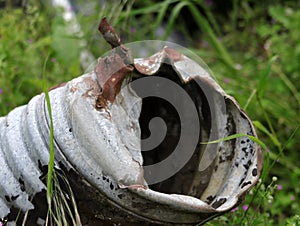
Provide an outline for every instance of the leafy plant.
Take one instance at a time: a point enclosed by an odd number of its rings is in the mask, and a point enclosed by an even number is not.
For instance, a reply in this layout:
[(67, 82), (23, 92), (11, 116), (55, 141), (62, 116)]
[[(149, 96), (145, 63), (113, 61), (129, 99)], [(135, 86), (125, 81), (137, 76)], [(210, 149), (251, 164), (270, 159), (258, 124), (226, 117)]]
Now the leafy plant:
[[(246, 198), (245, 202), (238, 208), (206, 224), (209, 225), (299, 225), (300, 174), (299, 159), (300, 134), (299, 130), (300, 120), (299, 116), (300, 106), (300, 29), (300, 16), (299, 3), (295, 1), (269, 1), (259, 2), (252, 0), (219, 1), (207, 0), (195, 0), (135, 1), (131, 0), (119, 2), (107, 1), (106, 5), (101, 5), (95, 0), (88, 2), (78, 1), (75, 10), (89, 49), (96, 56), (100, 56), (109, 49), (95, 29), (103, 16), (107, 16), (113, 25), (121, 29), (121, 38), (125, 42), (153, 39), (164, 39), (175, 40), (190, 49), (204, 59), (225, 91), (234, 96), (254, 121), (260, 140), (265, 146), (265, 157), (262, 179), (258, 185)], [(27, 14), (20, 9), (6, 8), (0, 9), (0, 114), (5, 115), (13, 108), (27, 102), (33, 96), (43, 91), (42, 73), (44, 60), (49, 55), (46, 71), (48, 83), (52, 85), (66, 81), (81, 74), (86, 69), (80, 68), (79, 59), (80, 46), (77, 37), (69, 36), (65, 28), (65, 22), (50, 9), (36, 1), (29, 1)]]
[[(37, 2), (30, 2), (28, 13), (19, 8), (1, 8), (0, 19), (2, 25), (0, 29), (0, 115), (4, 115), (14, 108), (29, 101), (31, 97), (43, 91), (42, 72), (44, 59), (49, 55), (49, 61), (47, 71), (49, 83), (52, 85), (69, 80), (76, 75), (82, 74), (78, 61), (79, 57), (75, 54), (70, 56), (72, 47), (76, 51), (77, 47), (69, 45), (62, 49), (57, 46), (57, 39), (61, 38), (62, 34), (58, 32), (60, 26), (58, 22), (49, 25), (48, 21), (54, 13), (44, 8)], [(62, 52), (70, 54), (65, 57), (61, 57)], [(64, 42), (70, 42), (70, 36), (68, 40)], [(70, 49), (65, 49), (70, 46)]]

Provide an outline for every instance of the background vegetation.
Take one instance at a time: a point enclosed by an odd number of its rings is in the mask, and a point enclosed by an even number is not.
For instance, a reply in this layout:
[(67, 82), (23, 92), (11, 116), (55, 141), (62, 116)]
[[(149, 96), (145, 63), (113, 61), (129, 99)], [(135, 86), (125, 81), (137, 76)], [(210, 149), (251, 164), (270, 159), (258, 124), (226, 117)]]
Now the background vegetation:
[[(87, 48), (96, 56), (100, 56), (109, 49), (98, 33), (97, 28), (100, 19), (105, 15), (118, 31), (124, 43), (148, 39), (169, 40), (176, 42), (192, 50), (206, 62), (223, 88), (236, 98), (254, 121), (259, 137), (266, 146), (264, 150), (265, 162), (261, 181), (240, 207), (208, 223), (208, 225), (300, 225), (300, 168), (298, 164), (300, 159), (300, 134), (298, 130), (300, 123), (299, 111), (300, 107), (300, 1), (284, 0), (271, 1), (237, 0), (230, 1), (212, 0), (174, 0), (156, 1), (152, 0), (138, 1), (105, 1), (81, 1), (77, 0), (70, 10), (77, 13), (77, 17), (83, 31), (83, 37), (87, 42)], [(37, 0), (25, 1), (23, 7), (16, 7), (9, 1), (0, 1), (0, 115), (4, 115), (14, 108), (29, 101), (31, 97), (43, 91), (42, 73), (44, 61), (48, 57), (46, 74), (48, 83), (52, 85), (66, 81), (83, 73), (86, 68), (81, 68), (79, 60), (80, 46), (78, 36), (71, 36), (67, 33), (65, 23), (58, 12), (50, 5)]]

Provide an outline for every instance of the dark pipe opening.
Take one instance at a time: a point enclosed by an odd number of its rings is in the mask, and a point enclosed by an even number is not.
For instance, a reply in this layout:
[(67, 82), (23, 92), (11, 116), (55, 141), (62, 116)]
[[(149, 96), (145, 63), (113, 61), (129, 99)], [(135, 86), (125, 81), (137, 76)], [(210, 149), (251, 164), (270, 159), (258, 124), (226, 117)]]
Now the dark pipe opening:
[[(203, 146), (199, 143), (209, 136), (211, 125), (211, 115), (208, 102), (201, 88), (197, 82), (193, 80), (186, 84), (183, 84), (170, 65), (164, 65), (155, 76), (163, 77), (171, 80), (181, 86), (189, 95), (196, 107), (201, 128), (197, 147), (196, 147), (192, 156), (182, 169), (171, 177), (161, 182), (155, 184), (149, 185), (149, 188), (156, 191), (169, 194), (179, 194), (190, 195), (199, 198), (209, 183), (194, 182), (200, 178), (202, 178), (198, 171), (199, 159), (201, 158)], [(167, 101), (157, 97), (146, 97), (148, 98), (143, 98), (141, 115), (139, 119), (141, 131), (141, 138), (144, 139), (150, 136), (149, 123), (152, 118), (157, 117), (162, 118), (167, 126), (166, 136), (163, 141), (156, 147), (150, 151), (143, 151), (143, 145), (142, 148), (142, 154), (144, 161), (144, 166), (154, 164), (163, 160), (169, 156), (174, 151), (176, 146), (178, 143), (181, 131), (180, 124), (180, 118), (173, 105)], [(212, 171), (210, 167), (208, 170), (202, 173), (210, 175)], [(186, 109), (188, 115), (190, 109)]]

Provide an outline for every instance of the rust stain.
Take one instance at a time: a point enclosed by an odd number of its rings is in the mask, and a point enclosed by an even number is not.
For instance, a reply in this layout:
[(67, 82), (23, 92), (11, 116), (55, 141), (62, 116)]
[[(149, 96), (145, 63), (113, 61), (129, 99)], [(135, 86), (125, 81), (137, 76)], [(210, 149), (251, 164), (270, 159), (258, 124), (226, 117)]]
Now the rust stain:
[(122, 45), (121, 40), (114, 30), (112, 26), (108, 23), (105, 17), (101, 20), (101, 21), (98, 29), (101, 33), (106, 41), (110, 44), (112, 48), (114, 48), (118, 46)]
[(174, 49), (170, 48), (171, 47), (167, 47), (162, 50), (166, 53), (165, 56), (165, 57), (170, 59), (174, 62), (180, 61), (183, 60), (183, 55), (179, 52)]
[[(86, 97), (97, 96), (101, 92), (100, 88), (95, 80), (90, 77), (85, 77), (83, 80), (83, 81), (89, 88), (83, 96)], [(76, 88), (75, 86), (74, 88)]]
[(184, 58), (183, 54), (182, 54), (176, 50), (166, 46), (166, 47), (159, 52), (147, 58), (143, 59), (142, 63), (139, 62), (135, 63), (135, 67), (140, 74), (150, 75), (154, 74), (159, 71), (160, 66), (163, 64), (167, 64), (174, 65), (175, 62), (179, 61), (184, 60)]
[(96, 102), (95, 106), (97, 110), (99, 110), (104, 109), (107, 114), (108, 117), (111, 121), (111, 115), (108, 109), (107, 104), (107, 100), (105, 99), (100, 95), (99, 95), (96, 101)]
[(131, 64), (131, 56), (129, 50), (122, 44), (120, 39), (113, 29), (109, 24), (105, 18), (103, 18), (99, 26), (99, 30), (103, 36), (106, 41), (114, 48), (108, 56), (104, 58), (99, 58), (98, 63), (95, 70), (99, 84), (102, 89), (96, 101), (95, 107), (98, 109), (106, 108), (107, 104), (107, 101), (114, 102), (116, 95), (120, 92), (121, 86), (125, 77), (129, 75), (135, 69)]
[(103, 59), (99, 59), (98, 65), (96, 67), (95, 72), (96, 72), (99, 83), (102, 88), (102, 90), (98, 98), (103, 100), (99, 101), (99, 102), (103, 102), (105, 100), (109, 101), (112, 103), (119, 92), (121, 88), (122, 83), (126, 76), (127, 76), (134, 70), (133, 66), (129, 65), (125, 65), (122, 58), (117, 54), (113, 54)]
[(125, 78), (129, 73), (133, 71), (133, 67), (129, 65), (122, 68), (118, 71), (114, 73), (108, 81), (104, 84), (103, 89), (101, 95), (104, 99), (108, 100), (111, 102), (113, 102), (116, 96), (120, 91), (122, 83)]
[(134, 64), (136, 70), (140, 73), (144, 75), (150, 75), (155, 73), (156, 72), (155, 67), (153, 68), (154, 61), (153, 63), (152, 63), (148, 61), (145, 60), (143, 63), (144, 64), (136, 63), (135, 62), (135, 66)]
[(162, 63), (172, 64), (183, 59), (183, 55), (179, 52), (171, 48), (166, 47), (161, 51), (151, 57), (144, 59), (145, 64), (136, 64), (135, 67), (131, 65), (132, 61), (130, 52), (121, 42), (120, 38), (115, 32), (112, 26), (107, 22), (106, 18), (103, 18), (101, 21), (98, 29), (101, 33), (106, 41), (110, 44), (113, 49), (110, 54), (110, 55), (104, 58), (100, 58), (96, 67), (95, 70), (99, 84), (102, 89), (100, 94), (99, 94), (95, 105), (97, 109), (101, 109), (107, 106), (107, 101), (114, 102), (116, 96), (120, 91), (123, 80), (136, 68), (139, 72), (145, 75), (155, 73), (159, 68)]
[(76, 87), (71, 87), (70, 90), (73, 94), (75, 92), (79, 89)]

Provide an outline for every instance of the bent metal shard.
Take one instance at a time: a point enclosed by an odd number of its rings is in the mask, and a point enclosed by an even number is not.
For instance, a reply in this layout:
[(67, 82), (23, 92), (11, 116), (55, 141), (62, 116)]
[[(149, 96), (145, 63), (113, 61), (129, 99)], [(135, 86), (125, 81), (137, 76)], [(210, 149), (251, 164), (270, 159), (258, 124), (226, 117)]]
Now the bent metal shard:
[[(111, 26), (103, 18), (99, 29), (112, 48), (108, 55), (99, 59), (94, 70), (49, 91), (54, 131), (55, 168), (64, 172), (72, 187), (80, 215), (86, 214), (100, 225), (116, 224), (127, 225), (194, 225), (206, 222), (216, 216), (229, 211), (241, 203), (247, 193), (258, 181), (262, 166), (262, 154), (259, 146), (248, 137), (257, 136), (251, 121), (233, 98), (225, 93), (204, 68), (188, 57), (173, 48), (167, 46), (148, 58), (133, 58), (130, 49), (123, 45)], [(46, 182), (41, 178), (49, 161), (49, 136), (50, 120), (44, 93), (32, 98), (28, 104), (14, 109), (6, 116), (0, 118), (0, 217), (12, 222), (15, 211), (33, 213), (41, 219), (45, 219), (39, 206), (33, 199), (47, 190)], [(147, 150), (151, 144), (151, 118), (159, 118), (164, 120), (164, 126), (158, 131), (165, 132), (164, 139)], [(246, 134), (230, 140), (221, 139), (235, 134)], [(220, 139), (220, 142), (208, 142)], [(83, 226), (90, 224), (82, 222)]]

